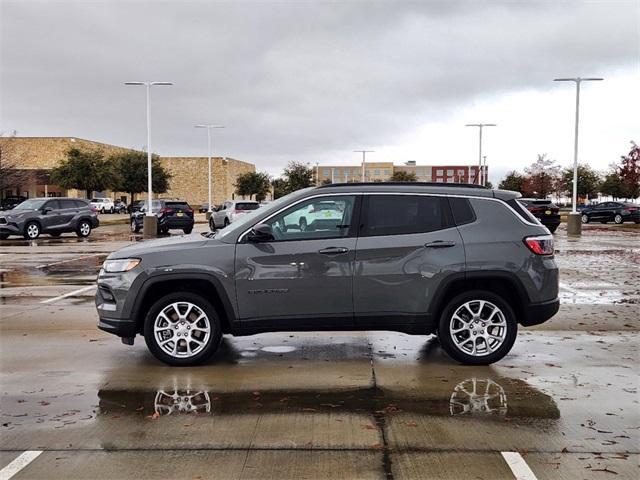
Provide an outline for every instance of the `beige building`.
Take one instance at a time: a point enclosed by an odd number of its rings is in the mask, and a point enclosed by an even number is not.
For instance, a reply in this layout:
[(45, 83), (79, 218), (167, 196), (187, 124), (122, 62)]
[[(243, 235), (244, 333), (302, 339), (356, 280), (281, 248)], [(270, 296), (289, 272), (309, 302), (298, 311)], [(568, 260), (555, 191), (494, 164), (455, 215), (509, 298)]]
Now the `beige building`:
[[(0, 194), (0, 198), (16, 195), (27, 197), (60, 196), (83, 197), (85, 192), (64, 189), (50, 183), (49, 174), (50, 170), (65, 160), (69, 149), (73, 147), (90, 150), (100, 149), (107, 155), (132, 149), (71, 137), (0, 137), (0, 163), (14, 166), (24, 174), (20, 185), (9, 185)], [(169, 191), (158, 196), (185, 199), (193, 206), (206, 202), (208, 197), (208, 159), (204, 157), (160, 157), (160, 161), (172, 176)], [(255, 171), (254, 164), (229, 158), (214, 158), (212, 162), (213, 189), (212, 193), (213, 203), (218, 204), (235, 196), (235, 180), (238, 174)], [(129, 203), (128, 193), (116, 192), (102, 192), (113, 199), (121, 199)]]

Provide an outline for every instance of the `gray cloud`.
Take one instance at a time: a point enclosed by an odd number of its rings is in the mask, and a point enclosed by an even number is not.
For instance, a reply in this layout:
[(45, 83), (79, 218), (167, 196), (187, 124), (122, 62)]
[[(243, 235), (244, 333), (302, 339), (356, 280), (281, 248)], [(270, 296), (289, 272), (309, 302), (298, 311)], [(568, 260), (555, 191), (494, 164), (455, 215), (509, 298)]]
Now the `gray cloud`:
[(548, 90), (555, 75), (600, 74), (610, 69), (638, 65), (637, 2), (367, 2), (55, 2), (1, 2), (1, 129), (17, 129), (21, 135), (71, 135), (139, 148), (145, 142), (143, 89), (121, 85), (125, 80), (171, 80), (176, 86), (153, 89), (153, 149), (165, 155), (198, 155), (203, 153), (203, 133), (192, 128), (194, 123), (215, 122), (229, 126), (216, 140), (219, 152), (256, 162), (259, 167), (275, 170), (291, 159), (322, 159), (326, 153), (344, 150), (346, 155), (362, 146), (390, 143), (428, 121), (444, 121), (454, 112), (477, 99), (527, 88)]

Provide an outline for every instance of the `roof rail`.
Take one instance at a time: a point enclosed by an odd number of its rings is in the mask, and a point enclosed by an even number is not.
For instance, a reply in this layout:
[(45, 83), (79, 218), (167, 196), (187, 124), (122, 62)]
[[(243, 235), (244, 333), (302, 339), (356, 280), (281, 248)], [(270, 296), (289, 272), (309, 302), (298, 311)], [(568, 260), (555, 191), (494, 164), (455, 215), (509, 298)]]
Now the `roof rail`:
[(478, 184), (456, 183), (432, 182), (407, 182), (385, 181), (383, 182), (363, 182), (341, 183), (331, 183), (318, 186), (317, 188), (344, 187), (348, 186), (350, 187), (362, 185), (367, 186), (376, 186), (380, 187), (392, 185), (417, 186), (440, 187), (468, 188), (485, 189), (489, 188)]

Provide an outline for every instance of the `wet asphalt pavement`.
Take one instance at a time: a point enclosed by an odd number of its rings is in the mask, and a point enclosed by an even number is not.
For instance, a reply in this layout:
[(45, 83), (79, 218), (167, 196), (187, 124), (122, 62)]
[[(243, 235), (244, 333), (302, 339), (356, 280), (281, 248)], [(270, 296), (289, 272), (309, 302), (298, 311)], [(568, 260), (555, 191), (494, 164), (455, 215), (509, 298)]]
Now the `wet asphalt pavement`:
[(557, 260), (561, 270), (561, 310), (553, 320), (532, 329), (521, 329), (514, 348), (504, 360), (487, 368), (458, 366), (445, 355), (433, 337), (384, 332), (276, 333), (237, 338), (226, 336), (219, 352), (206, 365), (195, 368), (170, 368), (158, 362), (148, 352), (140, 336), (132, 348), (97, 329), (92, 286), (103, 258), (110, 252), (135, 240), (124, 225), (100, 227), (85, 241), (72, 236), (29, 242), (17, 239), (0, 243), (0, 472), (26, 451), (43, 451), (12, 478), (114, 479), (347, 478), (516, 479), (502, 452), (518, 452), (534, 476), (539, 479), (636, 479), (640, 473), (640, 428), (638, 331), (640, 327), (640, 229), (588, 225), (581, 240), (569, 241), (562, 227), (556, 235)]

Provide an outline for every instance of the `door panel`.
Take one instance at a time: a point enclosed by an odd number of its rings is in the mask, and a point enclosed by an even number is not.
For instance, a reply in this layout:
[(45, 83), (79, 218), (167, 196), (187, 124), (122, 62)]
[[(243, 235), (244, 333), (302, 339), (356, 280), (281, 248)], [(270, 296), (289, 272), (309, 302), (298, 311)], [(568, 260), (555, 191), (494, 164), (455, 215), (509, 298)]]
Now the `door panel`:
[(50, 200), (45, 204), (45, 208), (52, 209), (46, 215), (42, 215), (41, 219), (43, 230), (52, 230), (54, 231), (63, 228), (64, 217), (59, 200)]
[(369, 328), (425, 323), (429, 304), (443, 279), (453, 273), (464, 272), (465, 254), (461, 236), (453, 224), (447, 198), (413, 195), (368, 195), (364, 201), (361, 218), (361, 234), (358, 239), (355, 263), (354, 286), (354, 308), (356, 325)]
[[(390, 236), (365, 237), (358, 240), (355, 264), (354, 289), (354, 309), (356, 316), (356, 324), (371, 325), (381, 325), (411, 323), (425, 320), (424, 315), (435, 292), (443, 279), (452, 273), (464, 272), (465, 258), (463, 243), (457, 228), (453, 227), (441, 231), (417, 234)], [(443, 248), (436, 247), (441, 243)]]
[[(238, 244), (236, 250), (236, 284), (239, 314), (241, 319), (254, 318), (269, 318), (333, 316), (351, 316), (353, 311), (352, 300), (352, 281), (356, 239), (352, 238), (282, 242)], [(322, 254), (318, 251), (334, 247), (345, 249), (346, 253)]]
[[(354, 214), (357, 210), (356, 197), (352, 195), (329, 196), (323, 195), (303, 201), (264, 221), (273, 231), (273, 241), (257, 243), (249, 242), (239, 243), (236, 248), (236, 281), (237, 299), (240, 318), (246, 321), (273, 320), (273, 328), (327, 328), (331, 326), (344, 328), (352, 326), (353, 312), (352, 284), (356, 242)], [(332, 209), (333, 214), (307, 223), (303, 228), (295, 221), (301, 212), (308, 212), (311, 206), (314, 210)]]

